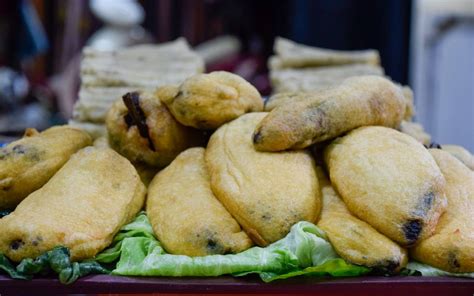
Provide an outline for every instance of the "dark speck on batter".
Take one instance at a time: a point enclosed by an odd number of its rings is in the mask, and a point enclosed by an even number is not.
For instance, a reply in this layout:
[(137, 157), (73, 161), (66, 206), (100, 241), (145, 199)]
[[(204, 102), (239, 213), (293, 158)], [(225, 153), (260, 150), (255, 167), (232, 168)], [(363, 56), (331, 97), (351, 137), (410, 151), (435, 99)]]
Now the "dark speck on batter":
[(259, 131), (255, 133), (254, 133), (253, 137), (253, 141), (254, 143), (258, 143), (261, 142), (261, 132)]
[(403, 226), (402, 230), (406, 239), (407, 239), (408, 243), (411, 244), (415, 243), (418, 239), (422, 231), (423, 226), (421, 221), (418, 219), (411, 219), (413, 220), (408, 220)]
[(24, 244), (24, 243), (21, 239), (19, 240), (15, 240), (11, 242), (10, 247), (13, 250), (17, 250), (23, 246)]

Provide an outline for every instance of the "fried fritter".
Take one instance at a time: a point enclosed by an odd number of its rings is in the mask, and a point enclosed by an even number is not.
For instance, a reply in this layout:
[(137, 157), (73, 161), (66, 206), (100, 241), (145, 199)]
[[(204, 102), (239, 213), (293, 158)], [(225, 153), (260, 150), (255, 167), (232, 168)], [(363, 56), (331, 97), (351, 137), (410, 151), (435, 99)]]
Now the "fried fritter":
[(446, 194), (448, 201), (447, 211), (442, 215), (436, 228), (434, 235), (422, 241), (411, 250), (411, 254), (416, 260), (450, 272), (474, 272), (474, 173), (453, 156), (445, 151), (437, 149), (429, 149), (431, 153), (441, 170), (446, 180)]
[(256, 244), (264, 246), (282, 238), (289, 232), (291, 226), (298, 221), (305, 221), (314, 222), (320, 212), (320, 193), (313, 159), (308, 151), (296, 151), (276, 153), (259, 152), (254, 149), (252, 142), (252, 132), (266, 113), (248, 113), (221, 127), (211, 136), (206, 152), (206, 161), (211, 177), (211, 188), (216, 196), (239, 223)]
[(91, 145), (92, 141), (88, 134), (78, 129), (65, 126), (56, 126), (48, 129), (41, 133), (33, 129), (28, 129), (22, 139), (15, 141), (0, 149), (0, 210), (5, 209), (12, 209), (32, 192), (38, 189), (42, 186), (67, 162), (71, 155), (80, 149), (86, 146)]
[(380, 232), (403, 246), (410, 246), (430, 236), (434, 231), (439, 218), (446, 208), (446, 198), (444, 194), (445, 180), (433, 158), (425, 147), (409, 136), (390, 128), (370, 126), (358, 128), (345, 136), (334, 141), (325, 149), (324, 155), (325, 161), (328, 167), (332, 183), (343, 199), (351, 213), (368, 223)]
[(359, 76), (346, 79), (342, 84), (334, 88), (318, 92), (313, 99), (293, 103), (281, 106), (271, 111), (258, 125), (253, 136), (253, 141), (256, 148), (261, 151), (279, 151), (289, 149), (305, 148), (312, 144), (333, 138), (360, 126), (377, 125), (392, 127), (398, 127), (404, 116), (406, 107), (406, 102), (401, 89), (389, 80), (378, 76)]
[(289, 104), (311, 100), (319, 100), (319, 104), (320, 103), (327, 98), (317, 96), (317, 92), (286, 92), (282, 93), (278, 93), (270, 97), (266, 102), (264, 108), (265, 111), (269, 112), (277, 107)]
[(402, 248), (392, 241), (380, 233), (367, 223), (359, 219), (350, 213), (338, 194), (331, 185), (329, 181), (320, 167), (318, 167), (318, 178), (322, 193), (322, 203), (321, 218), (317, 224), (327, 235), (332, 245), (340, 256), (347, 261), (357, 265), (361, 265), (383, 270), (390, 273), (394, 273), (398, 271), (407, 264), (408, 258), (406, 250)]
[(131, 163), (111, 149), (103, 148), (87, 147), (74, 154), (66, 164), (40, 189), (32, 193), (18, 205), (15, 211), (0, 220), (0, 251), (12, 260), (17, 262), (25, 258), (33, 258), (59, 245), (67, 247), (71, 250), (71, 259), (75, 261), (94, 257), (100, 251), (110, 244), (114, 236), (123, 225), (132, 220), (144, 204), (145, 188)]
[(461, 146), (456, 145), (452, 145), (442, 144), (442, 149), (448, 152), (459, 160), (469, 168), (474, 171), (474, 157), (468, 150)]
[(154, 178), (148, 189), (147, 208), (147, 213), (155, 233), (166, 250), (171, 253), (192, 256), (202, 256), (216, 254), (238, 253), (251, 247), (252, 243), (248, 236), (242, 230), (239, 225), (214, 195), (211, 190), (209, 173), (206, 168), (204, 157), (205, 148), (192, 148), (183, 152), (167, 167)]
[(143, 92), (134, 92), (125, 94), (122, 99), (116, 101), (108, 113), (106, 121), (110, 146), (134, 163), (142, 163), (152, 167), (163, 167), (167, 165), (182, 151), (190, 147), (202, 144), (203, 138), (199, 131), (184, 126), (177, 122), (165, 106), (155, 94)]
[(398, 129), (403, 133), (409, 135), (415, 139), (419, 142), (426, 146), (429, 146), (431, 142), (431, 136), (426, 132), (421, 124), (415, 122), (405, 121), (406, 120), (402, 121)]
[[(228, 72), (220, 71), (207, 74), (198, 74), (191, 77), (186, 80), (179, 86), (179, 90), (174, 97), (164, 96), (167, 97), (163, 101), (177, 120), (184, 125), (201, 129), (215, 129), (223, 124), (232, 120), (247, 112), (257, 112), (263, 110), (263, 101), (258, 91), (249, 83), (244, 79), (237, 75)], [(168, 93), (173, 88), (168, 88), (166, 92)]]

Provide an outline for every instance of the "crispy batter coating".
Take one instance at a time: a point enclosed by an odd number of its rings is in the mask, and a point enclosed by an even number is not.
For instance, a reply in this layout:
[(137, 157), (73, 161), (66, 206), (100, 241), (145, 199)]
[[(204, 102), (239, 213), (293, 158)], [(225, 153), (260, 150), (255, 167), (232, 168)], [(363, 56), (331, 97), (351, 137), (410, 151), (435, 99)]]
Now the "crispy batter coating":
[(459, 160), (469, 168), (474, 171), (474, 157), (468, 150), (461, 146), (456, 145), (452, 145), (442, 144), (442, 149), (448, 152)]
[[(258, 112), (263, 110), (263, 101), (258, 91), (249, 83), (244, 79), (237, 75), (228, 72), (220, 71), (207, 74), (198, 74), (191, 77), (184, 81), (180, 86), (178, 91), (174, 97), (163, 101), (177, 120), (184, 125), (201, 129), (215, 129), (223, 124), (232, 120), (248, 112)], [(172, 88), (169, 88), (165, 91), (167, 94), (172, 93)]]
[(406, 103), (400, 88), (389, 80), (378, 76), (359, 76), (347, 79), (337, 87), (315, 93), (315, 98), (281, 106), (271, 111), (259, 124), (254, 132), (253, 141), (256, 148), (260, 151), (279, 151), (289, 149), (305, 148), (312, 144), (333, 138), (360, 126), (377, 125), (392, 127), (398, 127), (405, 113)]
[(474, 173), (465, 166), (456, 158), (445, 151), (437, 149), (429, 149), (431, 153), (441, 170), (446, 180), (446, 194), (448, 201), (447, 211), (442, 215), (436, 228), (434, 235), (422, 241), (411, 250), (411, 254), (416, 260), (450, 272), (474, 272)]
[(411, 137), (392, 129), (384, 127), (373, 126), (358, 128), (345, 136), (334, 141), (327, 147), (324, 153), (325, 161), (328, 167), (332, 183), (343, 199), (351, 213), (368, 223), (380, 232), (403, 246), (410, 246), (430, 236), (434, 231), (439, 218), (446, 208), (446, 198), (444, 194), (445, 180), (433, 158), (423, 145)]
[(431, 136), (426, 132), (421, 124), (415, 122), (407, 121), (403, 120), (398, 128), (401, 132), (411, 136), (419, 142), (426, 146), (429, 146), (431, 142)]
[(367, 223), (359, 219), (350, 213), (338, 194), (331, 185), (329, 181), (320, 167), (317, 168), (318, 178), (322, 193), (322, 203), (321, 218), (317, 224), (327, 235), (332, 245), (338, 254), (347, 261), (355, 264), (383, 270), (390, 273), (394, 273), (398, 271), (408, 263), (407, 251), (380, 233)]
[(137, 103), (133, 106), (135, 110), (126, 106), (123, 99), (117, 100), (109, 111), (106, 120), (110, 146), (134, 163), (142, 163), (152, 167), (163, 167), (167, 165), (182, 151), (190, 147), (201, 144), (202, 140), (202, 134), (198, 131), (184, 126), (177, 122), (165, 106), (155, 94), (143, 92), (127, 93)]
[(183, 152), (167, 167), (155, 177), (149, 187), (147, 203), (147, 213), (155, 233), (166, 250), (171, 253), (192, 256), (202, 256), (216, 254), (238, 253), (251, 247), (252, 242), (239, 225), (212, 193), (210, 185), (210, 177), (205, 164), (204, 156), (205, 148), (192, 148)]
[(72, 261), (91, 258), (111, 243), (114, 236), (122, 226), (132, 220), (143, 205), (146, 190), (130, 162), (111, 149), (103, 148), (87, 147), (74, 154), (66, 164), (40, 189), (32, 193), (18, 205), (15, 211), (0, 220), (0, 252), (14, 261), (19, 261), (25, 258), (33, 258), (59, 245), (70, 248)]
[(298, 221), (305, 221), (314, 222), (320, 212), (320, 192), (315, 170), (314, 160), (308, 151), (296, 151), (276, 153), (259, 152), (254, 149), (252, 142), (252, 132), (266, 113), (248, 113), (233, 121), (220, 127), (211, 137), (206, 152), (206, 161), (211, 177), (211, 188), (216, 196), (244, 229), (253, 241), (260, 246), (264, 246), (282, 238), (289, 232), (291, 226)]
[(78, 129), (67, 126), (59, 126), (50, 128), (39, 134), (35, 129), (28, 129), (22, 139), (13, 142), (3, 148), (0, 148), (0, 210), (5, 209), (12, 209), (32, 192), (38, 189), (42, 186), (67, 162), (71, 155), (80, 149), (86, 146), (91, 145), (92, 141), (88, 134)]

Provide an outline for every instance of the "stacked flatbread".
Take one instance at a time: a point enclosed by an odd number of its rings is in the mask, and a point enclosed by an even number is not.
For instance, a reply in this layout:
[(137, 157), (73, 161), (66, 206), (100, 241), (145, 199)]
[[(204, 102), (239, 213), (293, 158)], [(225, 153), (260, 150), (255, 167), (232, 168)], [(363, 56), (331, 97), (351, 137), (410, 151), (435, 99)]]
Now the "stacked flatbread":
[(287, 92), (309, 92), (322, 89), (340, 84), (345, 79), (352, 76), (365, 75), (384, 75), (383, 69), (380, 65), (380, 57), (378, 51), (374, 50), (352, 51), (343, 51), (331, 50), (307, 46), (299, 44), (284, 38), (278, 37), (275, 41), (274, 51), (276, 55), (271, 57), (269, 62), (270, 76), (274, 93)]
[(186, 41), (181, 38), (171, 42), (158, 45), (140, 45), (112, 51), (101, 51), (86, 47), (83, 52), (83, 59), (81, 65), (81, 88), (79, 94), (79, 99), (74, 108), (73, 117), (69, 124), (83, 128), (95, 137), (105, 134), (104, 122), (106, 113), (114, 101), (125, 93), (136, 90), (151, 91), (160, 86), (171, 84), (178, 84), (188, 77), (204, 71), (204, 62), (196, 53), (192, 51)]

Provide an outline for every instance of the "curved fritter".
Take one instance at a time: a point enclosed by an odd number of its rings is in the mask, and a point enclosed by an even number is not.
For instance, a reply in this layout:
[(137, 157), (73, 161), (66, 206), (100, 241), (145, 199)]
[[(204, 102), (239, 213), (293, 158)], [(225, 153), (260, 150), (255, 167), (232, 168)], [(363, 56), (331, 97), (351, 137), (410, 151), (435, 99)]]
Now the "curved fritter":
[(264, 246), (282, 238), (287, 234), (294, 223), (304, 220), (314, 222), (320, 210), (320, 192), (315, 170), (314, 161), (308, 151), (296, 151), (277, 153), (258, 152), (254, 148), (252, 142), (252, 133), (255, 127), (267, 113), (248, 113), (233, 121), (220, 127), (211, 137), (206, 152), (206, 161), (211, 177), (211, 187), (215, 195), (235, 218), (255, 243)]
[[(187, 79), (179, 86), (179, 90), (174, 97), (164, 99), (163, 101), (177, 120), (184, 125), (201, 129), (215, 129), (223, 124), (232, 120), (247, 112), (257, 112), (263, 110), (263, 101), (259, 93), (254, 86), (239, 76), (228, 72), (220, 71), (207, 74), (197, 74)], [(167, 88), (166, 93), (173, 89)]]
[(359, 76), (346, 79), (340, 86), (315, 93), (314, 99), (287, 104), (274, 109), (260, 122), (254, 132), (253, 141), (257, 150), (264, 151), (278, 151), (292, 149), (305, 148), (315, 143), (334, 138), (344, 133), (361, 126), (378, 125), (393, 127), (398, 127), (405, 114), (406, 102), (401, 89), (389, 80), (378, 76)]
[(412, 257), (419, 261), (450, 272), (474, 272), (474, 173), (453, 156), (445, 151), (437, 149), (429, 149), (441, 170), (446, 180), (446, 194), (448, 201), (447, 211), (442, 215), (436, 228), (434, 235), (422, 241), (411, 250)]
[(65, 126), (56, 126), (48, 129), (40, 133), (33, 129), (28, 129), (22, 139), (13, 142), (3, 148), (0, 148), (0, 210), (5, 209), (12, 209), (32, 192), (38, 189), (42, 186), (67, 162), (71, 155), (86, 146), (91, 145), (92, 141), (87, 133), (78, 129)]
[(125, 95), (120, 99), (115, 102), (107, 114), (106, 123), (111, 147), (134, 163), (142, 163), (152, 167), (163, 167), (167, 165), (182, 151), (190, 147), (200, 145), (203, 140), (202, 134), (198, 131), (184, 126), (177, 122), (165, 106), (155, 94), (143, 92), (132, 92)]
[(210, 177), (205, 165), (204, 154), (205, 148), (192, 148), (183, 152), (167, 167), (156, 175), (148, 189), (147, 213), (155, 233), (166, 250), (171, 253), (192, 256), (203, 256), (217, 254), (238, 253), (251, 247), (252, 242), (239, 225), (212, 193), (210, 185)]
[(66, 164), (40, 189), (32, 193), (18, 205), (15, 211), (0, 220), (0, 252), (14, 261), (19, 261), (25, 258), (34, 258), (47, 251), (61, 245), (69, 248), (71, 252), (71, 257), (73, 261), (92, 258), (111, 243), (114, 236), (122, 226), (133, 219), (143, 205), (146, 190), (130, 162), (111, 149), (103, 148), (87, 147), (74, 154)]
[(357, 128), (345, 136), (334, 141), (325, 149), (324, 156), (329, 170), (331, 182), (343, 199), (351, 213), (368, 223), (380, 232), (403, 246), (413, 245), (431, 235), (434, 231), (439, 218), (446, 208), (446, 198), (444, 194), (445, 180), (433, 158), (423, 145), (411, 137), (390, 128), (373, 126)]
[(350, 213), (338, 194), (331, 185), (321, 168), (318, 167), (318, 178), (322, 194), (322, 203), (321, 218), (317, 224), (327, 235), (329, 240), (336, 251), (343, 259), (354, 264), (379, 269), (391, 273), (397, 272), (408, 263), (407, 251), (380, 233), (367, 223), (359, 219)]
[(474, 170), (474, 157), (468, 150), (461, 146), (456, 145), (452, 145), (442, 144), (442, 149), (448, 152), (459, 160), (469, 168), (469, 169)]

